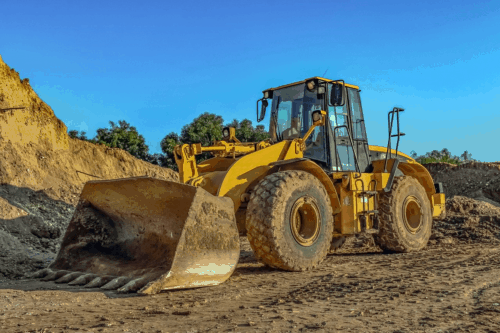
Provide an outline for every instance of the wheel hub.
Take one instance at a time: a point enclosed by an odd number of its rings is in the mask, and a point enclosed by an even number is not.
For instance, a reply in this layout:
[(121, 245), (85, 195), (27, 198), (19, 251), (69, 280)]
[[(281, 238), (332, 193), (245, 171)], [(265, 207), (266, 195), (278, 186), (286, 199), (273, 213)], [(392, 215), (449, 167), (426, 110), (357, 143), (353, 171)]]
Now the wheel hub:
[(415, 234), (419, 231), (422, 225), (422, 219), (423, 215), (422, 208), (419, 201), (416, 197), (412, 196), (408, 196), (405, 200), (403, 204), (403, 220), (406, 228), (410, 233)]
[(291, 211), (290, 220), (292, 235), (299, 244), (303, 246), (312, 246), (317, 239), (320, 233), (320, 225), (321, 218), (316, 201), (311, 197), (305, 196), (298, 199), (294, 204)]

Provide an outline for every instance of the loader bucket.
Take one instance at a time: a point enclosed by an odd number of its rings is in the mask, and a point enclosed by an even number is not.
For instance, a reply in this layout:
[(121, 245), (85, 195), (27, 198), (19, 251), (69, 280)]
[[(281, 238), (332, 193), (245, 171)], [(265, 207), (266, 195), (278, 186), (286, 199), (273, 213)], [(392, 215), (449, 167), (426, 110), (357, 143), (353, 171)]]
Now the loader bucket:
[(67, 229), (55, 261), (46, 269), (36, 273), (36, 277), (46, 277), (42, 280), (56, 280), (56, 283), (84, 284), (88, 287), (98, 287), (126, 292), (136, 291), (142, 294), (154, 294), (164, 290), (217, 285), (229, 278), (234, 270), (239, 258), (239, 237), (231, 199), (213, 196), (203, 189), (179, 183), (144, 177), (88, 182), (83, 189), (79, 203)]

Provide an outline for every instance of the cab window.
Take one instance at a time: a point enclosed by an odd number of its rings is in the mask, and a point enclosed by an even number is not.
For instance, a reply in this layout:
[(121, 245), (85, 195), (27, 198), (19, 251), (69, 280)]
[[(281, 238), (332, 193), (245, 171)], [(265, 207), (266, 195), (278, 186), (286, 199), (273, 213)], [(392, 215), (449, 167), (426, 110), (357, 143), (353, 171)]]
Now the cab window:
[(366, 133), (363, 115), (361, 105), (359, 91), (355, 89), (349, 88), (348, 89), (350, 108), (352, 112), (353, 135), (353, 139), (366, 140)]
[[(333, 106), (329, 103), (328, 107), (329, 115), (331, 126), (335, 136), (348, 137), (347, 131), (346, 127), (335, 129), (335, 127), (344, 125), (348, 126), (348, 111), (346, 106)], [(328, 97), (331, 92), (332, 84), (329, 84), (328, 87), (329, 91), (328, 92)]]

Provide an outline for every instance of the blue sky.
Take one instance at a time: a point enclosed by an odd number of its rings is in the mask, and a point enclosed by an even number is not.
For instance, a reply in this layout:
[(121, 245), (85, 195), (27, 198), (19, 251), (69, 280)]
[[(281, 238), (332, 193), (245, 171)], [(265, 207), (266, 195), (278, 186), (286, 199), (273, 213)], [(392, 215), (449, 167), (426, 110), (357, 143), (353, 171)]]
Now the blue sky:
[(145, 136), (151, 152), (160, 152), (160, 140), (171, 131), (180, 132), (181, 127), (203, 112), (221, 114), (226, 122), (248, 118), (255, 123), (255, 101), (262, 97), (262, 90), (326, 73), (326, 78), (341, 79), (360, 86), (370, 144), (387, 145), (387, 112), (397, 106), (407, 109), (401, 116), (402, 130), (407, 135), (401, 139), (400, 150), (408, 154), (413, 150), (420, 154), (445, 147), (458, 156), (466, 150), (481, 161), (500, 161), (500, 56), (500, 1), (175, 1), (74, 1), (10, 1), (2, 3), (2, 19), (0, 23), (0, 54), (5, 62), (19, 72), (22, 78), (28, 77), (33, 88), (70, 129), (82, 130), (94, 137), (97, 128), (109, 126), (109, 121), (127, 120)]

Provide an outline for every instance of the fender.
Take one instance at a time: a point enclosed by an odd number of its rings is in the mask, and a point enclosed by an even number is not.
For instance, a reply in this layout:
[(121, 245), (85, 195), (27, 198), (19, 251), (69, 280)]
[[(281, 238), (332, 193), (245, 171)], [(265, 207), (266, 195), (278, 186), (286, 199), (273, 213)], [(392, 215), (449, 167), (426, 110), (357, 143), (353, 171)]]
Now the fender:
[[(369, 151), (372, 152), (388, 154), (388, 150), (387, 147), (377, 146), (373, 145), (369, 145)], [(395, 156), (397, 152), (398, 156), (399, 156), (403, 157), (408, 160), (415, 161), (414, 159), (407, 155), (401, 152), (391, 149), (391, 154)]]
[(241, 204), (241, 196), (256, 185), (261, 179), (267, 175), (272, 168), (270, 164), (284, 158), (289, 150), (290, 145), (290, 141), (283, 141), (266, 148), (241, 157), (229, 167), (223, 178), (216, 195), (220, 197), (228, 197), (233, 199), (235, 211), (238, 210)]
[[(436, 192), (433, 180), (428, 170), (424, 166), (419, 163), (412, 160), (409, 160), (405, 162), (399, 162), (398, 169), (406, 176), (410, 176), (418, 180), (421, 185), (425, 188), (427, 195), (431, 203), (433, 202), (432, 196), (437, 193)], [(377, 161), (373, 161), (372, 164), (374, 168), (373, 173), (383, 173), (385, 160), (379, 160)], [(387, 159), (387, 170), (391, 170), (394, 163), (395, 159)]]

